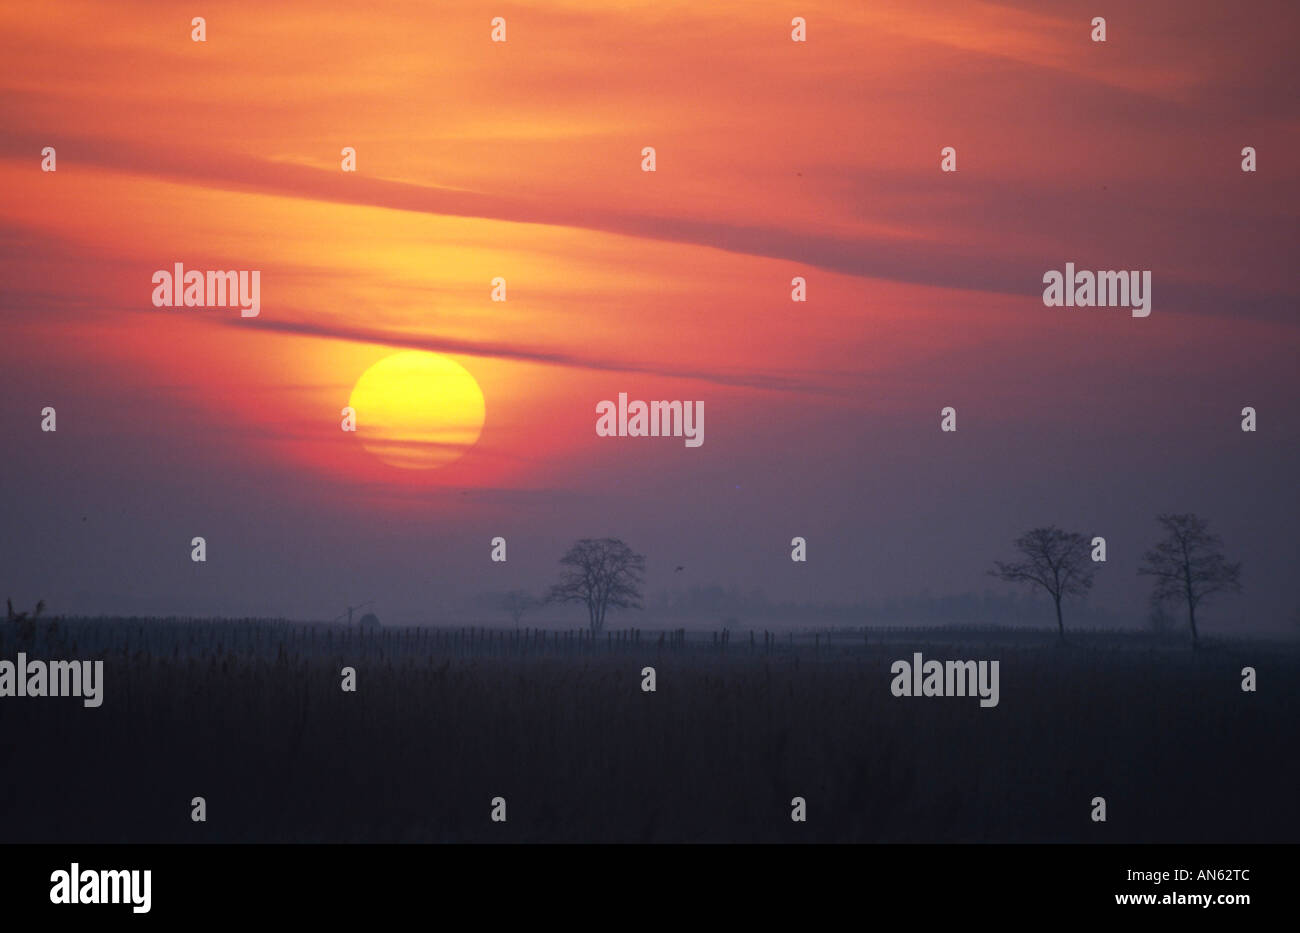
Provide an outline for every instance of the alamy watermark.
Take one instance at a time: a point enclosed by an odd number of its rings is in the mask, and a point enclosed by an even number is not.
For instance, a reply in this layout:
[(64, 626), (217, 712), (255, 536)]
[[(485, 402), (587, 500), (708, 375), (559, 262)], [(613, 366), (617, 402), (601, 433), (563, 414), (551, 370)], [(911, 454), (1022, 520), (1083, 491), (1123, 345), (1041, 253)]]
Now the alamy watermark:
[(155, 307), (179, 307), (208, 309), (225, 307), (240, 308), (242, 317), (257, 317), (260, 312), (260, 270), (216, 271), (185, 270), (182, 263), (176, 262), (172, 271), (159, 270), (154, 273), (151, 280), (153, 285), (152, 302)]
[(891, 691), (895, 697), (954, 697), (979, 696), (981, 708), (997, 707), (999, 700), (999, 661), (951, 660), (945, 661), (923, 660), (921, 652), (915, 652), (911, 662), (903, 659), (893, 662), (889, 671), (895, 675), (891, 684)]
[(25, 653), (19, 651), (16, 661), (0, 659), (0, 698), (15, 697), (82, 697), (84, 707), (99, 708), (103, 701), (103, 660), (52, 660), (28, 659)]
[(141, 914), (150, 912), (151, 906), (151, 870), (99, 870), (81, 869), (78, 863), (72, 862), (69, 870), (55, 870), (50, 877), (51, 882), (50, 901), (54, 904), (130, 904), (134, 913)]
[(603, 400), (596, 405), (596, 435), (602, 437), (658, 437), (662, 436), (683, 437), (686, 447), (699, 447), (704, 443), (703, 414), (703, 401), (628, 401), (627, 393), (619, 392), (617, 405), (611, 400)]
[(1049, 307), (1131, 307), (1133, 317), (1147, 317), (1151, 311), (1151, 270), (1105, 271), (1075, 270), (1074, 262), (1066, 262), (1064, 273), (1051, 269), (1043, 275), (1042, 281), (1044, 285), (1043, 304)]

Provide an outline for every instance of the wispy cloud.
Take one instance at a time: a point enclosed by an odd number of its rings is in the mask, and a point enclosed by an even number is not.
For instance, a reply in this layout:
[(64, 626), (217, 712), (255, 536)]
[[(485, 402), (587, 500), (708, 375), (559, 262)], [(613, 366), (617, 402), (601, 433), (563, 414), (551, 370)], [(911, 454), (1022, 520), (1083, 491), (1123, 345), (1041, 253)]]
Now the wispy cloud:
[[(500, 342), (468, 340), (437, 336), (384, 331), (299, 321), (258, 319), (257, 330), (292, 335), (372, 344), (456, 355), (491, 358), (595, 371), (650, 374), (669, 378), (701, 381), (721, 385), (774, 391), (836, 396), (852, 394), (856, 389), (803, 375), (778, 372), (728, 372), (724, 370), (709, 370), (636, 360), (589, 357), (565, 351), (517, 345)], [(247, 323), (231, 318), (219, 318), (221, 325), (248, 329)]]

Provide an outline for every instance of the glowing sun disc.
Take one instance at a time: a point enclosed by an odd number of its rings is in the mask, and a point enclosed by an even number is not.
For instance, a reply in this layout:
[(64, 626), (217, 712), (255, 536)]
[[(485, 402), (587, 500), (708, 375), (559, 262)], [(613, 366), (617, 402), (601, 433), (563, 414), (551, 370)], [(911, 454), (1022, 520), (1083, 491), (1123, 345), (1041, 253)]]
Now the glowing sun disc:
[(401, 351), (377, 361), (359, 377), (350, 395), (349, 404), (356, 412), (356, 433), (366, 450), (392, 466), (408, 469), (435, 469), (455, 461), (480, 439), (486, 407), (482, 391), (472, 375), (455, 361), (439, 354), (421, 351)]

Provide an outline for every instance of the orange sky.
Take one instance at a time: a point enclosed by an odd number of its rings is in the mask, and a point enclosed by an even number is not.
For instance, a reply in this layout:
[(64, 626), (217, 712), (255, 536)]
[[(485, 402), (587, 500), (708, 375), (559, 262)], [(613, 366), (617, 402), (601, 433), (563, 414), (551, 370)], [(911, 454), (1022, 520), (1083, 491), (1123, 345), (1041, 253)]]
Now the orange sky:
[[(71, 431), (81, 398), (131, 400), (81, 423), (101, 456), (145, 470), (225, 469), (228, 483), (268, 483), (307, 507), (474, 515), (458, 491), (612, 490), (617, 477), (724, 478), (742, 463), (770, 464), (773, 488), (789, 486), (793, 446), (827, 469), (803, 512), (835, 512), (860, 481), (856, 438), (908, 477), (942, 405), (961, 403), (991, 433), (967, 442), (986, 467), (1017, 432), (1073, 419), (1138, 458), (1154, 431), (1204, 451), (1199, 425), (1251, 397), (1294, 401), (1297, 85), (1290, 6), (1264, 3), (1246, 17), (1232, 3), (1150, 3), (1110, 15), (1106, 44), (1087, 39), (1095, 3), (811, 3), (268, 4), (249, 2), (8, 5), (0, 14), (4, 93), (0, 108), (0, 259), (10, 420), (62, 394)], [(416, 475), (383, 465), (338, 430), (338, 413), (359, 374), (395, 346), (450, 352), (483, 386), (487, 415), (479, 446), (447, 469)], [(605, 444), (592, 433), (594, 403), (622, 391), (644, 398), (704, 398), (710, 413), (706, 446)], [(1043, 308), (1040, 275), (1069, 261), (1084, 267), (1153, 269), (1153, 317)], [(154, 309), (150, 274), (181, 260), (188, 268), (262, 270), (262, 314)], [(1258, 147), (1260, 173), (1239, 171), (1241, 146)], [(939, 172), (940, 148), (958, 148), (958, 173)], [(807, 18), (809, 42), (790, 42), (790, 16)], [(809, 279), (809, 302), (789, 301), (794, 275)], [(190, 16), (206, 16), (207, 42), (190, 41)], [(492, 277), (507, 277), (509, 301), (489, 301)], [(44, 145), (57, 147), (58, 172), (38, 170)], [(340, 172), (341, 147), (356, 147), (358, 172)], [(490, 20), (507, 17), (508, 42), (490, 42)], [(657, 147), (658, 171), (640, 171), (642, 146)], [(997, 467), (1010, 497), (1021, 463)], [(1171, 390), (1195, 370), (1196, 398)], [(953, 585), (982, 585), (972, 571)]]

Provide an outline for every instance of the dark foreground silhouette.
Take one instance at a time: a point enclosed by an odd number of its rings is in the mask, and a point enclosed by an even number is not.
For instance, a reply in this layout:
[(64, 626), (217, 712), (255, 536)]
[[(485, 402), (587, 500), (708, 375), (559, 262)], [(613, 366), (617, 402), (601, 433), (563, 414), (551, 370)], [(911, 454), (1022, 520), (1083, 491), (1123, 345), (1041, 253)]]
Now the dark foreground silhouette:
[[(1081, 634), (1058, 646), (1056, 632), (869, 631), (801, 636), (629, 633), (582, 641), (573, 632), (412, 630), (226, 621), (68, 620), (41, 624), (25, 645), (6, 631), (0, 657), (104, 658), (104, 706), (90, 710), (73, 698), (0, 698), (0, 842), (369, 841), (1278, 842), (1300, 839), (1300, 759), (1293, 738), (1300, 711), (1300, 654), (1292, 644), (1209, 642), (1199, 650), (1139, 635)], [(1000, 703), (986, 710), (972, 697), (897, 698), (890, 693), (890, 664), (918, 649), (928, 658), (1000, 660)], [(1241, 668), (1257, 668), (1259, 691), (1241, 691)], [(806, 798), (807, 822), (791, 822), (791, 798)], [(356, 693), (340, 690), (343, 666), (356, 668)], [(207, 822), (191, 822), (191, 800), (206, 798)], [(506, 823), (490, 820), (494, 796), (506, 798)], [(1108, 821), (1093, 823), (1091, 800), (1105, 797)], [(641, 691), (644, 666), (656, 668), (657, 692)]]

